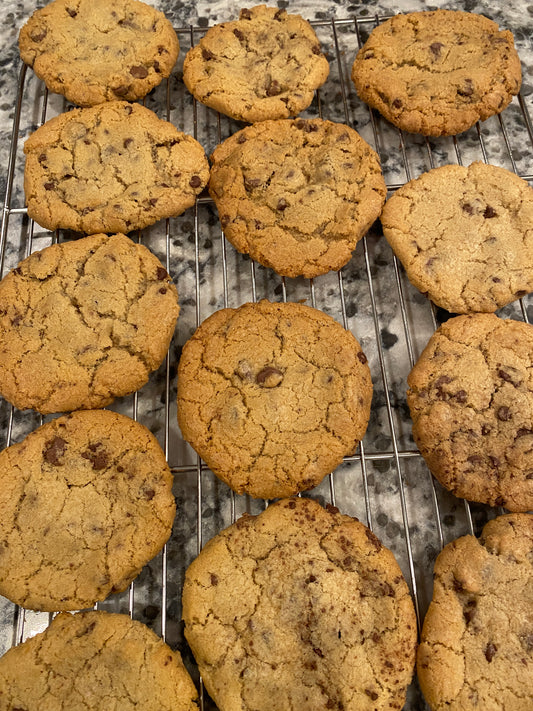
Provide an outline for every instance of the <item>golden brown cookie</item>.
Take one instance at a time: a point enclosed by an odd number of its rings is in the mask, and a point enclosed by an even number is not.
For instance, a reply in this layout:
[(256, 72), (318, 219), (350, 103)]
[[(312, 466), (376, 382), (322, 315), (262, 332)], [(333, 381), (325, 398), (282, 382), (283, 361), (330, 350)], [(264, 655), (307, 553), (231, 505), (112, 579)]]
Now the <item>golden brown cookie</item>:
[(86, 410), (61, 417), (41, 426), (23, 440), (0, 452), (2, 484), (0, 491), (0, 593), (21, 606), (38, 610), (76, 610), (90, 607), (110, 594), (124, 590), (147, 562), (160, 551), (170, 535), (175, 514), (175, 505), (172, 489), (173, 479), (160, 446), (148, 429), (124, 415), (104, 410)]
[(504, 506), (512, 511), (526, 511), (533, 508), (533, 326), (523, 322), (499, 319), (495, 314), (475, 314), (448, 319), (434, 334), (409, 375), (407, 399), (413, 421), (413, 436), (428, 466), (437, 479), (457, 496), (491, 505)]
[(315, 90), (326, 81), (329, 71), (329, 64), (322, 52), (316, 35), (310, 24), (298, 15), (288, 13), (283, 9), (261, 5), (240, 11), (239, 20), (223, 23), (209, 29), (199, 43), (188, 52), (184, 60), (183, 79), (190, 92), (202, 103), (236, 119), (251, 122), (295, 116), (311, 104)]
[(367, 427), (372, 395), (372, 384), (367, 359), (354, 336), (327, 314), (299, 303), (273, 303), (264, 300), (234, 309), (222, 309), (204, 321), (184, 347), (178, 369), (178, 419), (183, 436), (195, 449), (216, 475), (237, 492), (268, 499), (289, 495), (315, 486), (341, 463), (343, 457), (354, 452)]
[(501, 112), (519, 91), (521, 82), (521, 66), (510, 31), (500, 31), (496, 23), (481, 15), (453, 10), (437, 10), (396, 15), (374, 29), (364, 46), (359, 50), (352, 69), (352, 77), (359, 96), (396, 126), (410, 132), (434, 136), (453, 135), (466, 130), (478, 121)]
[(111, 709), (123, 711), (194, 711), (198, 709), (196, 689), (183, 664), (179, 653), (174, 651), (146, 626), (126, 615), (94, 611), (85, 611), (74, 615), (63, 613), (55, 617), (47, 629), (8, 651), (0, 660), (0, 710), (5, 711), (44, 711), (100, 711)]
[(225, 235), (237, 249), (284, 276), (311, 278), (331, 270), (338, 270), (349, 261), (356, 244), (379, 215), (387, 195), (378, 156), (356, 131), (345, 125), (319, 119), (308, 120), (297, 119), (259, 122), (240, 131), (217, 147), (213, 154), (209, 190), (217, 206)]
[(145, 247), (120, 234), (109, 237), (101, 234), (50, 246), (24, 260), (0, 282), (0, 394), (19, 409), (31, 408), (44, 413), (104, 407), (116, 398), (136, 391), (146, 383), (150, 372), (158, 368), (166, 355), (179, 311), (176, 288), (159, 260)]
[(533, 190), (526, 181), (500, 167), (477, 162), (468, 166), (448, 165), (431, 170), (400, 188), (387, 202), (381, 216), (384, 235), (402, 263), (411, 282), (439, 306), (455, 313), (491, 312), (533, 291)]
[(55, 0), (45, 7), (36, 11), (22, 28), (19, 37), (19, 49), (23, 61), (32, 67), (39, 78), (44, 80), (49, 90), (63, 95), (72, 102), (81, 106), (90, 106), (119, 99), (135, 100), (143, 97), (169, 75), (177, 59), (179, 48), (177, 36), (170, 23), (163, 14), (146, 3), (133, 0)]
[(424, 622), (418, 654), (417, 668), (420, 685), (432, 711), (531, 711), (533, 695), (533, 516), (529, 514), (512, 514), (494, 519), (485, 526), (479, 540), (472, 536), (462, 537), (446, 546), (435, 562), (433, 598)]
[(403, 707), (415, 660), (416, 619), (408, 588), (394, 557), (367, 527), (330, 506), (325, 510), (312, 499), (298, 498), (280, 500), (257, 517), (246, 515), (209, 541), (187, 571), (183, 593), (183, 613), (186, 637), (192, 649), (206, 687), (221, 711), (271, 711), (273, 698), (277, 709), (305, 709), (309, 711), (389, 711)]
[(209, 166), (203, 149), (195, 139), (177, 130), (171, 123), (160, 119), (150, 110), (140, 105), (117, 101), (87, 109), (76, 109), (52, 118), (30, 136), (24, 146), (26, 160), (24, 187), (29, 216), (48, 229), (70, 229), (90, 234), (101, 232), (128, 232), (145, 227), (161, 219), (178, 215), (194, 204), (197, 195), (208, 182)]

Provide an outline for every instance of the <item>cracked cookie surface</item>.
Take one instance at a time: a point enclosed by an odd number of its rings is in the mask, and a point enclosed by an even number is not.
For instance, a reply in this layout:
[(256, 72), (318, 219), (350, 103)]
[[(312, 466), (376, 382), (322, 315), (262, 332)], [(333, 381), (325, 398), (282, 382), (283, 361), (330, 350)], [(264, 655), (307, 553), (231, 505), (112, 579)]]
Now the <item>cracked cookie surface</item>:
[(123, 415), (105, 410), (86, 410), (61, 417), (41, 426), (23, 440), (0, 452), (2, 487), (0, 494), (0, 594), (26, 608), (49, 611), (84, 609), (114, 593), (124, 590), (139, 573), (142, 567), (158, 553), (170, 536), (175, 514), (175, 504), (172, 492), (173, 478), (158, 442), (147, 428)]
[(396, 15), (374, 29), (364, 46), (359, 50), (352, 68), (352, 77), (359, 96), (396, 126), (410, 132), (433, 136), (454, 135), (468, 129), (476, 123), (502, 111), (519, 91), (521, 83), (521, 68), (511, 31), (500, 31), (496, 23), (481, 15), (454, 10), (437, 10)]
[(207, 689), (221, 711), (287, 711), (291, 709), (353, 711), (389, 711), (402, 708), (415, 663), (416, 619), (409, 591), (396, 560), (371, 531), (355, 519), (342, 515), (333, 507), (323, 508), (314, 500), (296, 497), (274, 503), (258, 516), (245, 515), (208, 542), (186, 573), (183, 594), (185, 632)]
[(329, 316), (308, 306), (292, 303), (272, 303), (265, 300), (233, 309), (222, 309), (205, 320), (184, 347), (178, 368), (178, 420), (183, 435), (217, 476), (237, 492), (268, 499), (289, 495), (315, 486), (342, 462), (342, 457), (354, 452), (367, 427), (372, 395), (372, 383), (366, 357), (354, 336)]
[(133, 101), (143, 97), (169, 75), (177, 59), (179, 48), (177, 36), (170, 23), (161, 12), (142, 2), (131, 0), (54, 0), (45, 7), (36, 11), (22, 28), (19, 37), (19, 47), (22, 60), (34, 69), (37, 76), (43, 80), (50, 91), (64, 95), (69, 100), (81, 106), (91, 106), (105, 102), (123, 99)]
[(194, 138), (177, 130), (171, 123), (160, 119), (150, 110), (138, 104), (113, 102), (90, 108), (73, 110), (50, 119), (27, 139), (24, 148), (26, 159), (24, 187), (29, 216), (48, 229), (70, 229), (89, 234), (101, 232), (128, 232), (145, 227), (161, 219), (178, 215), (194, 204), (196, 197), (207, 183), (209, 176), (209, 166), (203, 149)]
[(386, 203), (381, 218), (384, 235), (402, 263), (411, 282), (439, 306), (455, 313), (491, 312), (533, 291), (533, 190), (527, 182), (503, 168), (476, 162), (467, 167), (450, 165), (431, 170), (400, 188)]
[(318, 39), (310, 24), (299, 15), (289, 14), (283, 9), (261, 5), (240, 11), (239, 20), (223, 23), (208, 30), (197, 45), (188, 52), (184, 60), (183, 79), (188, 89), (199, 101), (216, 110), (233, 118), (251, 123), (268, 119), (286, 118), (297, 115), (311, 104), (315, 90), (325, 82), (329, 73), (329, 63), (322, 53)]
[(249, 254), (253, 259), (285, 276), (310, 278), (342, 267), (351, 259), (353, 249), (380, 213), (386, 197), (386, 189), (378, 156), (356, 131), (345, 125), (319, 119), (266, 121), (249, 126), (230, 137), (213, 152), (209, 192), (216, 203), (224, 233), (238, 251)]
[(533, 508), (533, 327), (525, 322), (499, 319), (495, 314), (474, 314), (450, 319), (436, 331), (409, 375), (407, 399), (413, 421), (413, 436), (430, 470), (443, 485), (457, 496), (495, 506), (504, 506), (512, 511), (526, 511)]
[(424, 622), (417, 662), (418, 676), (423, 693), (433, 711), (531, 711), (533, 690), (533, 548), (533, 516), (529, 514), (509, 514), (490, 521), (484, 528), (480, 540), (472, 536), (462, 537), (446, 546), (435, 562), (433, 598)]
[(165, 356), (172, 337), (179, 310), (176, 288), (160, 262), (145, 246), (134, 243), (124, 235), (96, 235), (50, 246), (24, 260), (0, 282), (0, 394), (19, 409), (31, 408), (45, 413), (104, 407), (116, 398), (136, 391), (146, 383), (150, 372), (158, 368)]
[(197, 691), (183, 664), (179, 652), (173, 650), (145, 625), (124, 615), (99, 611), (88, 611), (75, 614), (62, 613), (55, 617), (47, 629), (8, 651), (0, 660), (0, 710), (41, 711), (46, 708), (52, 711), (100, 711), (104, 709), (156, 711), (198, 711)]

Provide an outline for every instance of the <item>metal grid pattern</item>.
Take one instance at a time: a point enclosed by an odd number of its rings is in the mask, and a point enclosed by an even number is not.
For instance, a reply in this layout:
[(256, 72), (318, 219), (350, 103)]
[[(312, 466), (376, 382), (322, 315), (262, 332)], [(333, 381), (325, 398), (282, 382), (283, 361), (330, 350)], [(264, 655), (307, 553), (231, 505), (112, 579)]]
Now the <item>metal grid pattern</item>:
[[(267, 297), (273, 300), (301, 300), (327, 311), (359, 338), (369, 359), (376, 391), (370, 427), (356, 454), (310, 494), (364, 520), (396, 554), (413, 594), (418, 620), (422, 621), (431, 593), (431, 564), (435, 554), (456, 535), (476, 532), (495, 511), (455, 499), (433, 481), (411, 439), (405, 407), (406, 376), (443, 314), (417, 293), (375, 228), (359, 243), (351, 263), (339, 272), (310, 280), (281, 278), (238, 254), (226, 242), (209, 197), (200, 197), (195, 207), (184, 215), (141, 232), (135, 237), (156, 252), (177, 283), (182, 307), (176, 342), (163, 365), (144, 390), (117, 404), (116, 408), (150, 427), (159, 438), (176, 479), (178, 515), (174, 534), (163, 551), (128, 591), (97, 607), (122, 612), (148, 623), (173, 646), (185, 650), (185, 661), (195, 676), (194, 664), (185, 647), (180, 622), (179, 592), (184, 570), (208, 538), (246, 511), (257, 514), (267, 504), (236, 496), (216, 480), (180, 436), (175, 417), (175, 370), (180, 347), (198, 324), (215, 309)], [(387, 18), (375, 17), (312, 23), (330, 59), (331, 76), (304, 117), (319, 116), (353, 125), (380, 154), (388, 189), (393, 191), (425, 170), (447, 163), (468, 164), (476, 159), (505, 166), (531, 182), (527, 158), (533, 144), (533, 126), (524, 100), (520, 95), (506, 111), (456, 138), (434, 139), (402, 134), (357, 99), (349, 75), (354, 55), (375, 25)], [(21, 187), (23, 167), (22, 140), (35, 128), (56, 113), (68, 109), (63, 99), (48, 94), (39, 81), (22, 67), (16, 107), (0, 239), (0, 270), (2, 275), (30, 252), (71, 235), (42, 233), (27, 217)], [(179, 79), (179, 74), (157, 88), (144, 103), (197, 138), (208, 152), (241, 126), (193, 101)], [(25, 611), (8, 604), (2, 608), (12, 625), (0, 639), (4, 650), (45, 628), (51, 618), (48, 614)], [(1, 403), (2, 447), (13, 443), (44, 421), (35, 414), (21, 413)], [(206, 28), (178, 28), (182, 58)], [(528, 298), (504, 309), (504, 315), (528, 321)], [(414, 683), (405, 708), (426, 708)], [(214, 708), (200, 686), (202, 708)]]

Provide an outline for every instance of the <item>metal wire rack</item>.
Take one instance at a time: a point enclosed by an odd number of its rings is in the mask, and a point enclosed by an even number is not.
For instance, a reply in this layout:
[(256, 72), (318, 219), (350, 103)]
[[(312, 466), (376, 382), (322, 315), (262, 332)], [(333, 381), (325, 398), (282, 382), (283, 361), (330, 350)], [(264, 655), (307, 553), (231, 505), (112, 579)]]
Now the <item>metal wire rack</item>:
[[(194, 208), (178, 218), (157, 224), (135, 236), (159, 256), (179, 287), (181, 310), (176, 337), (165, 362), (144, 389), (112, 406), (148, 426), (158, 437), (174, 474), (178, 513), (172, 537), (160, 555), (146, 567), (128, 591), (99, 604), (98, 608), (126, 613), (146, 623), (181, 652), (194, 677), (198, 676), (182, 635), (180, 593), (185, 569), (209, 538), (246, 511), (258, 514), (267, 503), (237, 496), (217, 480), (182, 439), (176, 422), (175, 373), (181, 347), (200, 322), (217, 309), (263, 298), (302, 301), (329, 313), (358, 337), (369, 360), (375, 388), (370, 426), (357, 452), (309, 494), (363, 520), (396, 555), (412, 591), (419, 624), (431, 597), (432, 564), (436, 555), (447, 542), (460, 535), (478, 532), (487, 519), (500, 512), (456, 499), (433, 480), (411, 439), (410, 423), (405, 401), (406, 377), (432, 332), (447, 315), (434, 307), (410, 285), (376, 225), (359, 244), (350, 263), (340, 271), (311, 280), (282, 278), (238, 253), (225, 240), (210, 199), (202, 195)], [(358, 100), (349, 76), (355, 54), (373, 28), (386, 16), (312, 22), (330, 62), (330, 77), (304, 116), (318, 116), (354, 126), (380, 155), (388, 190), (393, 191), (422, 172), (447, 163), (468, 164), (474, 160), (498, 164), (530, 181), (529, 160), (533, 147), (533, 128), (526, 101), (519, 95), (503, 113), (453, 138), (432, 139), (401, 133)], [(2, 275), (31, 252), (73, 235), (44, 232), (27, 217), (22, 187), (22, 141), (48, 118), (69, 108), (61, 97), (49, 94), (31, 72), (21, 67), (0, 236), (0, 271)], [(145, 100), (147, 106), (199, 140), (209, 154), (218, 143), (242, 126), (195, 102), (182, 84), (179, 63), (175, 74)], [(51, 615), (23, 610), (0, 598), (0, 654), (48, 626)], [(21, 412), (0, 402), (1, 446), (8, 446), (44, 422), (36, 413)], [(533, 302), (527, 297), (501, 311), (501, 315), (529, 321)], [(177, 30), (183, 57), (206, 28), (188, 27)], [(414, 681), (405, 708), (411, 711), (427, 708)], [(200, 684), (202, 710), (215, 708)]]

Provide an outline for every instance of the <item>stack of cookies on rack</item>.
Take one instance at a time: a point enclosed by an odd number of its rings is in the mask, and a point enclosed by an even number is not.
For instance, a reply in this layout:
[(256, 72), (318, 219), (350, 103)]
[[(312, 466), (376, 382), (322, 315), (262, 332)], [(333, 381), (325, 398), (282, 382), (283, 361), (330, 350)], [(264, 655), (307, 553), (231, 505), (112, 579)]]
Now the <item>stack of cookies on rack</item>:
[[(479, 542), (470, 536), (445, 549), (437, 561), (435, 595), (422, 635), (417, 665), (424, 692), (432, 708), (484, 708), (497, 692), (506, 697), (501, 708), (520, 710), (521, 688), (531, 695), (531, 629), (527, 627), (533, 541), (531, 443), (533, 435), (532, 336), (529, 324), (500, 320), (492, 311), (533, 290), (532, 191), (525, 182), (501, 168), (480, 164), (438, 167), (398, 190), (389, 200), (377, 153), (349, 125), (299, 117), (328, 76), (329, 66), (313, 28), (299, 16), (263, 5), (241, 11), (239, 18), (213, 27), (185, 57), (183, 79), (190, 92), (207, 106), (249, 124), (218, 145), (209, 164), (198, 142), (136, 102), (171, 73), (180, 49), (176, 34), (164, 16), (138, 0), (55, 0), (32, 17), (19, 34), (21, 55), (50, 88), (80, 106), (47, 122), (26, 141), (25, 190), (29, 216), (48, 230), (69, 229), (88, 235), (33, 253), (0, 282), (0, 393), (16, 407), (46, 414), (66, 412), (2, 452), (6, 484), (0, 498), (0, 592), (26, 608), (55, 611), (87, 608), (126, 587), (169, 538), (175, 514), (171, 472), (155, 437), (137, 421), (99, 408), (141, 388), (166, 355), (179, 313), (177, 291), (166, 269), (147, 248), (124, 235), (186, 211), (206, 186), (217, 208), (222, 229), (236, 249), (283, 276), (313, 278), (344, 266), (374, 221), (381, 216), (384, 232), (412, 282), (440, 306), (460, 315), (439, 328), (410, 375), (408, 395), (418, 446), (436, 477), (458, 495), (515, 511), (490, 523)], [(210, 541), (187, 571), (183, 593), (185, 632), (206, 686), (220, 710), (281, 708), (356, 710), (402, 709), (415, 664), (417, 619), (409, 590), (393, 554), (359, 521), (297, 494), (312, 488), (357, 450), (370, 418), (372, 382), (366, 355), (352, 333), (325, 313), (304, 304), (262, 301), (212, 313), (184, 346), (178, 370), (178, 419), (182, 434), (213, 472), (238, 494), (277, 500), (258, 516), (245, 515)], [(397, 16), (377, 27), (354, 61), (352, 74), (359, 96), (401, 129), (432, 136), (453, 135), (504, 109), (520, 87), (520, 65), (511, 34), (481, 16), (449, 10)], [(52, 694), (67, 708), (91, 696), (97, 709), (111, 697), (119, 708), (197, 709), (197, 693), (179, 656), (148, 630), (123, 616), (94, 611), (58, 616), (48, 630), (0, 659), (0, 708), (40, 708)], [(518, 606), (517, 621), (509, 620), (500, 608), (512, 599)], [(528, 668), (513, 679), (510, 671), (521, 653)]]

